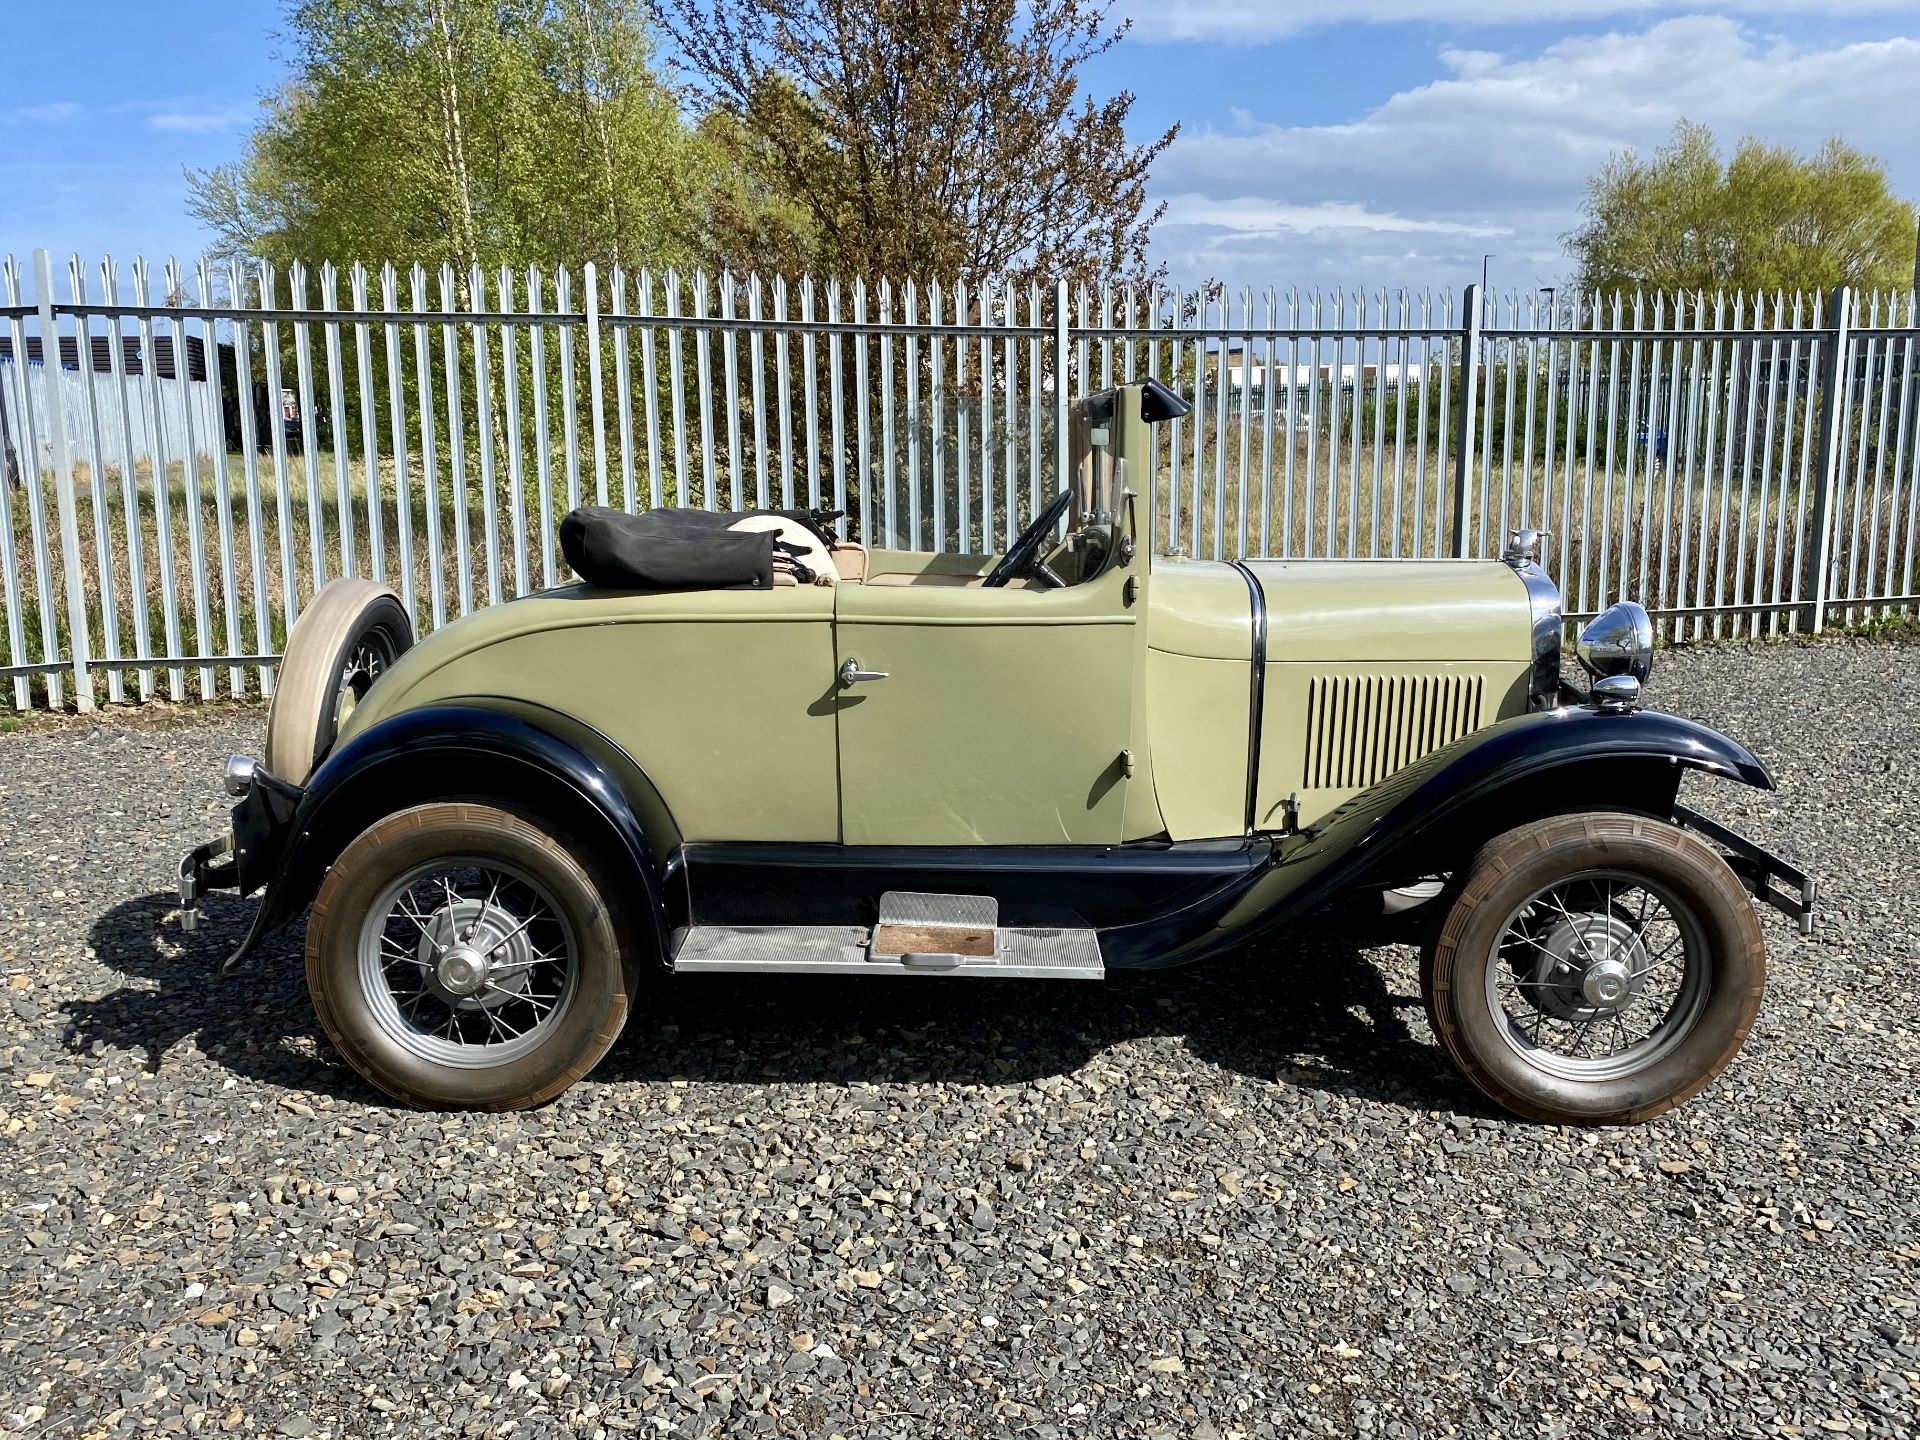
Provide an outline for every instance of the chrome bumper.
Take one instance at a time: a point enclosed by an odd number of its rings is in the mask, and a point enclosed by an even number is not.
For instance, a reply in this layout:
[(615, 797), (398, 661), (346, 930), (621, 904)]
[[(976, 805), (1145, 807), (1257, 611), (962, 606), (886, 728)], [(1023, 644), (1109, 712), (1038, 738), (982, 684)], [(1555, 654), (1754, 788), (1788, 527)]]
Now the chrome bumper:
[(1812, 935), (1813, 911), (1817, 897), (1817, 882), (1807, 874), (1741, 834), (1683, 805), (1674, 805), (1674, 822), (1694, 831), (1726, 851), (1729, 865), (1753, 896), (1797, 921), (1802, 936)]
[(222, 781), (228, 794), (238, 800), (231, 811), (231, 827), (225, 836), (189, 850), (179, 861), (178, 872), (181, 928), (190, 933), (199, 927), (201, 901), (210, 889), (226, 889), (251, 894), (270, 880), (302, 792), (275, 777), (248, 756), (233, 756), (227, 760)]
[(190, 933), (199, 927), (201, 901), (208, 890), (216, 888), (236, 888), (238, 884), (237, 868), (233, 859), (233, 839), (230, 835), (193, 848), (182, 857), (178, 869), (181, 929)]

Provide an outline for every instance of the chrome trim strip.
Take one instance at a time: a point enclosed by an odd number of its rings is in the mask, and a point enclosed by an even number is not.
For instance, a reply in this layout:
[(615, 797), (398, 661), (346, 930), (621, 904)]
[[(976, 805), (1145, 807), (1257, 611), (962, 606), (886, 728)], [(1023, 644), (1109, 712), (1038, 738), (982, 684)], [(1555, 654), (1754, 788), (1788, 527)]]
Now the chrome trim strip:
[(1532, 643), (1528, 709), (1534, 711), (1553, 709), (1558, 702), (1565, 622), (1563, 597), (1559, 589), (1538, 564), (1529, 561), (1511, 566), (1525, 587), (1529, 601)]
[(1245, 804), (1245, 834), (1254, 835), (1256, 824), (1257, 788), (1263, 733), (1264, 678), (1266, 662), (1268, 619), (1263, 590), (1257, 577), (1242, 561), (1237, 559), (1229, 563), (1243, 576), (1249, 586), (1251, 601), (1250, 713), (1249, 718), (1248, 767)]

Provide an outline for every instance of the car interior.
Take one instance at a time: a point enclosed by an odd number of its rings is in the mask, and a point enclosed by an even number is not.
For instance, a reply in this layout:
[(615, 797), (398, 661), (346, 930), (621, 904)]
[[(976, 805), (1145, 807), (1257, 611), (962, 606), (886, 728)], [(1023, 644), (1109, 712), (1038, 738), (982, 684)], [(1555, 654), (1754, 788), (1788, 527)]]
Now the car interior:
[[(1105, 433), (1084, 423), (1074, 425), (1072, 485), (1052, 498), (1001, 555), (934, 554), (912, 569), (881, 568), (902, 552), (871, 549), (858, 541), (823, 538), (810, 525), (784, 515), (765, 513), (743, 516), (728, 527), (734, 530), (773, 530), (784, 551), (790, 549), (817, 583), (904, 587), (1054, 589), (1080, 584), (1101, 574), (1117, 554), (1126, 494), (1124, 460), (1109, 454), (1103, 442)], [(790, 568), (776, 572), (775, 585), (800, 584)]]

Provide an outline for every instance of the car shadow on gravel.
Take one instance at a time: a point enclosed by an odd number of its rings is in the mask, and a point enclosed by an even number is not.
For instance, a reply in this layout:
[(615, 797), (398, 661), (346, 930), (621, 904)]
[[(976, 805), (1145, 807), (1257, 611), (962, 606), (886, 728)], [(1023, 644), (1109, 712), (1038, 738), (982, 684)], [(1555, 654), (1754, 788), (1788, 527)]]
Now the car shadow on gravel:
[(361, 1082), (352, 1074), (316, 1060), (310, 1043), (320, 1032), (306, 994), (298, 927), (274, 937), (234, 975), (222, 975), (221, 965), (243, 939), (251, 923), (255, 904), (217, 893), (205, 898), (201, 929), (190, 935), (179, 929), (177, 897), (163, 891), (122, 902), (97, 917), (88, 938), (97, 961), (130, 982), (98, 999), (68, 1002), (67, 1044), (79, 1051), (101, 1046), (142, 1053), (147, 1070), (158, 1072), (163, 1056), (186, 1039), (240, 1075), (291, 1087), (344, 1093)]
[[(1157, 972), (1118, 972), (1099, 983), (981, 980), (923, 984), (910, 979), (700, 975), (656, 980), (638, 995), (624, 1035), (586, 1084), (673, 1080), (760, 1085), (786, 1083), (1027, 1083), (1070, 1074), (1113, 1045), (1163, 1036), (1199, 1059), (1258, 1079), (1421, 1109), (1491, 1113), (1435, 1047), (1413, 1029), (1420, 999), (1391, 990), (1376, 953), (1339, 937), (1313, 936), (1184, 968)], [(201, 930), (187, 937), (169, 917), (175, 899), (160, 892), (121, 903), (96, 919), (89, 936), (98, 961), (133, 982), (98, 999), (69, 1004), (69, 1043), (82, 1050), (99, 1044), (143, 1053), (149, 1068), (188, 1037), (216, 1062), (250, 1079), (364, 1103), (387, 1103), (332, 1056), (306, 998), (298, 926), (272, 938), (231, 977), (219, 965), (244, 936), (254, 906), (219, 894), (207, 897)]]

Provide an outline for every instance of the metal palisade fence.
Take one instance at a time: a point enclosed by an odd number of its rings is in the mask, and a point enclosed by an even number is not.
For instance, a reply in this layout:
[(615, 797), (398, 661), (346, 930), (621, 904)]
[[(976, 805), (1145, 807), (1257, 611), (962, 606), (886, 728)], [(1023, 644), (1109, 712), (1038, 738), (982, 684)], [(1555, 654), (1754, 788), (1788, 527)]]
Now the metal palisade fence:
[(1920, 452), (1915, 295), (1528, 296), (1332, 295), (1122, 286), (829, 282), (651, 271), (307, 269), (248, 264), (55, 266), (39, 250), (27, 274), (9, 257), (0, 307), (0, 502), (4, 679), (16, 707), (269, 693), (287, 630), (318, 586), (346, 574), (393, 584), (421, 628), (568, 579), (556, 545), (558, 521), (573, 505), (834, 508), (841, 528), (874, 545), (984, 552), (999, 550), (1059, 487), (1073, 397), (1151, 375), (1191, 398), (1193, 414), (1163, 427), (1149, 502), (1155, 549), (1201, 556), (1444, 558), (1497, 555), (1512, 527), (1547, 530), (1545, 561), (1578, 616), (1625, 596), (1645, 602), (1669, 639), (1806, 632), (1912, 610)]

